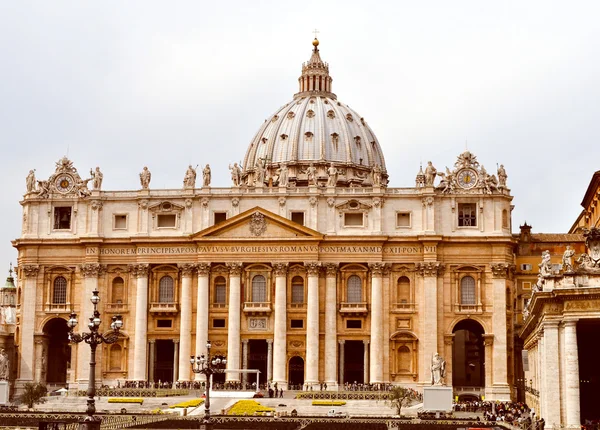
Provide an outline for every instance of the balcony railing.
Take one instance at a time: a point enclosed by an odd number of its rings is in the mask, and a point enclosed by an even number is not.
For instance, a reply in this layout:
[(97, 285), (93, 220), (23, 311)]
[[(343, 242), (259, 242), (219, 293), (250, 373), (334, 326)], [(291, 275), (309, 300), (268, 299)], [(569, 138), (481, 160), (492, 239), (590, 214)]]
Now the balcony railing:
[(483, 311), (483, 305), (481, 304), (461, 304), (459, 303), (455, 305), (455, 308), (457, 312), (466, 313), (482, 313)]
[(393, 311), (398, 312), (414, 312), (415, 310), (415, 303), (406, 303), (402, 302), (404, 303), (394, 303), (393, 306)]
[(67, 313), (71, 312), (72, 306), (71, 304), (67, 303), (61, 304), (47, 303), (45, 307), (45, 311), (48, 312), (63, 313)]
[(227, 304), (225, 303), (212, 303), (212, 308), (218, 308), (216, 309), (226, 308), (227, 306)]
[(292, 309), (302, 309), (306, 308), (306, 303), (290, 303), (289, 306)]
[(271, 302), (244, 302), (243, 310), (245, 313), (256, 314), (271, 314)]
[(178, 303), (153, 302), (150, 305), (150, 312), (160, 314), (174, 314), (179, 311), (179, 307)]
[(340, 313), (347, 314), (356, 314), (354, 315), (364, 314), (368, 313), (368, 306), (367, 302), (341, 302), (339, 309)]
[(128, 304), (124, 303), (108, 303), (106, 304), (105, 305), (105, 311), (108, 312), (112, 312), (116, 313), (123, 312), (127, 312), (128, 310)]

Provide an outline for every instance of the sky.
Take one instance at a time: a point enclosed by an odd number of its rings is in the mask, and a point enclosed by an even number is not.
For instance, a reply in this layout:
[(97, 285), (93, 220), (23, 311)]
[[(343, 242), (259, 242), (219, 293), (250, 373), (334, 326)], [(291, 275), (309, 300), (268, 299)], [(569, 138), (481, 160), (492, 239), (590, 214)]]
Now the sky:
[(581, 202), (593, 173), (600, 168), (600, 33), (598, 1), (483, 1), (479, 0), (399, 1), (310, 0), (300, 1), (106, 1), (100, 2), (0, 0), (0, 153), (3, 160), (0, 193), (0, 276), (18, 256), (10, 241), (21, 235), (21, 204), (27, 172), (34, 168), (38, 179), (47, 179), (54, 171), (55, 162), (67, 154), (83, 177), (96, 165), (104, 172), (103, 190), (139, 189), (138, 174), (146, 164), (152, 172), (151, 188), (180, 188), (187, 165), (211, 164), (214, 186), (230, 186), (228, 163), (242, 159), (250, 141), (262, 123), (297, 92), (302, 63), (310, 58), (314, 28), (318, 30), (321, 58), (329, 63), (334, 93), (366, 119), (377, 136), (384, 153), (391, 187), (412, 187), (420, 164), (431, 160), (439, 170), (452, 165), (467, 147), (492, 174), (498, 162), (505, 165), (513, 198), (513, 231), (526, 221), (537, 232), (567, 232), (581, 211)]

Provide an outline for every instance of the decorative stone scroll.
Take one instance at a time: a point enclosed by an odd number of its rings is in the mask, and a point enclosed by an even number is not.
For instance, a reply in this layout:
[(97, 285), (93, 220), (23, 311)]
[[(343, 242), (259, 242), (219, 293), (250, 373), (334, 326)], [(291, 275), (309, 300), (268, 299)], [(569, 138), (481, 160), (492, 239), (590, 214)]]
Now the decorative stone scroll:
[(178, 267), (181, 272), (182, 276), (192, 276), (197, 267), (197, 265), (192, 263), (180, 263), (179, 265), (178, 263)]
[(226, 263), (226, 266), (229, 268), (229, 272), (231, 276), (239, 276), (241, 275), (242, 267), (243, 267), (242, 263), (237, 262), (234, 262), (230, 263)]
[(507, 263), (491, 263), (490, 265), (492, 272), (493, 277), (496, 278), (507, 278), (509, 274), (510, 267), (511, 265)]
[(131, 271), (136, 278), (145, 277), (147, 277), (149, 273), (149, 264), (143, 263), (141, 264), (134, 264), (129, 266)]
[(420, 262), (415, 264), (415, 269), (420, 275), (425, 276), (439, 276), (443, 274), (445, 267), (442, 263), (438, 262)]
[(106, 266), (98, 263), (87, 263), (82, 265), (81, 264), (80, 269), (84, 277), (97, 277), (101, 275), (106, 272)]
[(91, 202), (91, 206), (92, 210), (96, 211), (97, 210), (101, 210), (103, 206), (103, 202), (99, 200), (92, 200)]
[(39, 266), (35, 265), (25, 265), (21, 267), (25, 276), (25, 277), (30, 278), (37, 277), (39, 272)]
[(316, 262), (304, 262), (304, 264), (306, 268), (307, 273), (309, 276), (313, 276), (317, 275), (318, 276), (320, 268), (321, 268), (321, 264), (322, 263), (314, 261)]

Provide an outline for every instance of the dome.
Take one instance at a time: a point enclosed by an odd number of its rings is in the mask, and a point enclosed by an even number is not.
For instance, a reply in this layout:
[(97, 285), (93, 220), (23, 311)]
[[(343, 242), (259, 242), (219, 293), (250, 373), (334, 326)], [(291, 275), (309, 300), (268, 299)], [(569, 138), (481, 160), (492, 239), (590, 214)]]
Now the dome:
[[(313, 42), (313, 51), (310, 60), (302, 65), (302, 74), (299, 80), (300, 90), (291, 101), (279, 109), (262, 125), (250, 144), (243, 161), (243, 179), (247, 185), (257, 185), (255, 176), (264, 177), (265, 184), (269, 184), (269, 178), (276, 176), (276, 171), (284, 165), (288, 168), (289, 185), (304, 186), (308, 185), (307, 169), (313, 165), (317, 172), (315, 181), (322, 186), (327, 182), (327, 169), (333, 164), (339, 172), (336, 186), (372, 186), (374, 182), (387, 184), (387, 175), (383, 153), (375, 135), (362, 117), (347, 105), (337, 100), (337, 96), (331, 92), (332, 79), (329, 75), (329, 66), (321, 60), (318, 48), (318, 39)], [(265, 174), (254, 174), (260, 168), (264, 168)], [(373, 179), (374, 170), (381, 179)]]

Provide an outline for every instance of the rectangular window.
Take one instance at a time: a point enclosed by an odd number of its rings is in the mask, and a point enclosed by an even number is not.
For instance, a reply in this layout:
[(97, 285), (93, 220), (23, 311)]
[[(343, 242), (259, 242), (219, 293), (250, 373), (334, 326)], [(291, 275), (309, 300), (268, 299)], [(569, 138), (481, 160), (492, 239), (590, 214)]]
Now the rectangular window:
[(157, 227), (160, 228), (172, 228), (176, 227), (176, 221), (177, 215), (173, 214), (161, 214), (157, 216)]
[(460, 203), (458, 206), (458, 227), (477, 227), (476, 212), (476, 203)]
[(532, 269), (532, 265), (530, 264), (521, 264), (521, 270), (524, 271), (531, 271)]
[(300, 225), (304, 225), (304, 212), (292, 212), (291, 215), (291, 220), (296, 223)]
[(396, 226), (398, 228), (410, 228), (411, 226), (411, 217), (409, 212), (399, 212), (397, 213)]
[(226, 286), (221, 284), (222, 285), (216, 285), (215, 288), (215, 298), (214, 303), (219, 304), (225, 304), (226, 302)]
[(213, 324), (213, 328), (225, 328), (225, 319), (214, 319), (212, 320)]
[(345, 213), (344, 216), (344, 226), (355, 227), (362, 227), (363, 225), (363, 213)]
[(531, 288), (531, 282), (523, 282), (522, 287), (524, 289), (530, 290)]
[(361, 329), (362, 327), (362, 321), (360, 320), (352, 320), (350, 319), (346, 321), (346, 328), (349, 329)]
[(54, 229), (67, 230), (71, 228), (71, 221), (72, 207), (56, 207), (54, 210)]
[(298, 328), (300, 329), (304, 327), (303, 322), (305, 321), (301, 319), (292, 319), (290, 322), (290, 327), (293, 328)]
[(123, 230), (127, 229), (127, 215), (114, 215), (114, 227), (112, 227), (116, 230)]
[(160, 319), (156, 321), (156, 324), (157, 328), (171, 328), (172, 326), (172, 320), (170, 319)]
[(227, 217), (227, 213), (225, 212), (214, 212), (213, 215), (214, 221), (214, 225), (216, 225), (225, 221), (226, 221)]

